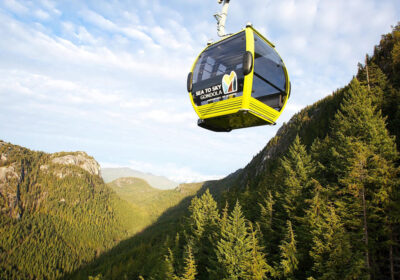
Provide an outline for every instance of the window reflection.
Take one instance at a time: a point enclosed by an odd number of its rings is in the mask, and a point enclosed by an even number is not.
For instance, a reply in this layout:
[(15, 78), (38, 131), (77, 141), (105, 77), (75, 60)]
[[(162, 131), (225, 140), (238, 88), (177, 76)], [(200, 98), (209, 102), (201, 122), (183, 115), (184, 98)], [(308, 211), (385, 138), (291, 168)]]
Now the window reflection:
[(196, 91), (200, 91), (217, 85), (221, 85), (222, 81), (222, 78), (225, 74), (230, 75), (231, 71), (235, 71), (238, 83), (238, 89), (234, 96), (242, 96), (244, 78), (243, 71), (243, 55), (246, 50), (245, 32), (243, 31), (221, 42), (209, 47), (208, 49), (201, 54), (195, 66), (193, 73), (193, 88), (192, 92), (194, 101), (197, 106), (214, 102), (228, 98), (227, 96), (219, 95), (218, 97), (210, 99), (201, 99), (195, 95)]
[(282, 106), (282, 97), (285, 93), (286, 81), (283, 62), (274, 49), (270, 46), (256, 34), (254, 34), (255, 40), (255, 49), (254, 72), (252, 96), (260, 101), (277, 110), (280, 110)]

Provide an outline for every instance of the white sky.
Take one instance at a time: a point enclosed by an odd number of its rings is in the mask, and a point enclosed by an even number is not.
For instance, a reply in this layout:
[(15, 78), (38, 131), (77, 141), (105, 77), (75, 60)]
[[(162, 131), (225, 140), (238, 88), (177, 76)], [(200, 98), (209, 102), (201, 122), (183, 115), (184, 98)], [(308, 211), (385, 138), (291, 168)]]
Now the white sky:
[(48, 152), (82, 150), (95, 157), (103, 167), (126, 166), (139, 170), (165, 176), (180, 182), (219, 178), (245, 166), (266, 144), (283, 123), (302, 108), (326, 96), (349, 82), (367, 53), (371, 54), (381, 35), (388, 32), (400, 19), (400, 4), (398, 0), (282, 0), (278, 1), (264, 0), (231, 1), (226, 28), (228, 32), (237, 32), (249, 21), (275, 44), (288, 69), (292, 84), (292, 94), (286, 109), (275, 127), (268, 126), (239, 130), (228, 133), (215, 133), (197, 127), (197, 117), (191, 106), (186, 89), (186, 77), (194, 60), (210, 38), (216, 39), (216, 22), (212, 15), (222, 7), (215, 0), (127, 1), (32, 1), (2, 0), (0, 7), (0, 139), (36, 150)]

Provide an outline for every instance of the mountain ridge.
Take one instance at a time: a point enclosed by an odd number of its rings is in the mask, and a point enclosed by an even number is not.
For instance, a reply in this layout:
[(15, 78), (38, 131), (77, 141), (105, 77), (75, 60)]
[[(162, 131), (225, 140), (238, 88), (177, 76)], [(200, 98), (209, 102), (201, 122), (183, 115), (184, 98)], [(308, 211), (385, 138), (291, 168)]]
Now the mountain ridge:
[(101, 175), (106, 183), (109, 183), (114, 180), (119, 178), (126, 177), (134, 177), (143, 179), (149, 184), (155, 188), (160, 189), (172, 189), (179, 185), (179, 183), (173, 181), (163, 176), (160, 176), (135, 170), (128, 167), (116, 167), (114, 168), (101, 168)]
[(99, 176), (100, 167), (93, 157), (89, 156), (84, 152), (62, 152), (51, 154), (30, 150), (26, 148), (6, 142), (0, 140), (0, 260), (0, 279), (55, 279), (75, 270), (111, 248), (122, 240), (143, 229), (149, 223), (150, 218), (143, 214), (137, 206), (130, 204), (118, 197), (114, 191), (103, 183), (103, 179)]

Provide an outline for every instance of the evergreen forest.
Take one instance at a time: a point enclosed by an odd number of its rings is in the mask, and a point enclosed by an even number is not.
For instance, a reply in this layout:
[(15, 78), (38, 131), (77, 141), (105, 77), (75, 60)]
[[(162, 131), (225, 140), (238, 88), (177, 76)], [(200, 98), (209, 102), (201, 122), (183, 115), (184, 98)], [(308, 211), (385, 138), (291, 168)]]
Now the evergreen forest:
[(84, 152), (48, 154), (29, 150), (25, 148), (0, 141), (0, 279), (58, 279), (77, 270), (83, 265), (89, 263), (127, 238), (142, 230), (153, 222), (166, 209), (179, 203), (186, 197), (195, 193), (203, 184), (183, 184), (175, 189), (162, 191), (150, 187), (145, 181), (135, 178), (122, 178), (105, 185), (99, 174), (99, 165)]
[(373, 279), (400, 280), (400, 23), (388, 34), (384, 35), (364, 64), (359, 64), (356, 75), (349, 78), (350, 82), (327, 97), (303, 109), (279, 129), (277, 133), (247, 166), (220, 180), (178, 187), (175, 194), (155, 191), (140, 180), (138, 188), (147, 199), (146, 203), (138, 201), (132, 186), (120, 190), (121, 184), (132, 185), (136, 180), (115, 181), (106, 185), (100, 177), (79, 167), (54, 163), (51, 155), (3, 143), (0, 147), (0, 153), (8, 156), (0, 167), (12, 167), (22, 175), (9, 177), (9, 185), (16, 185), (12, 200), (6, 197), (2, 185), (0, 200), (0, 279), (155, 279), (178, 280), (211, 279)]

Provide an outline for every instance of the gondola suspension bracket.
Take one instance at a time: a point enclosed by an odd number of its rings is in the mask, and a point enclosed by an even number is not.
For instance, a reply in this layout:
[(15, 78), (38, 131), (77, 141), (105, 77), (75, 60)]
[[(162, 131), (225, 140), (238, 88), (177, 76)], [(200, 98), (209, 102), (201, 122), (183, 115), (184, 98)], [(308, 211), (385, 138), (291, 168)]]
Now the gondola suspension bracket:
[(214, 16), (217, 21), (217, 32), (218, 36), (223, 38), (229, 35), (225, 34), (225, 25), (227, 17), (230, 0), (217, 0), (219, 4), (223, 4), (221, 12), (214, 15)]

